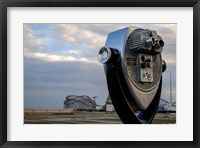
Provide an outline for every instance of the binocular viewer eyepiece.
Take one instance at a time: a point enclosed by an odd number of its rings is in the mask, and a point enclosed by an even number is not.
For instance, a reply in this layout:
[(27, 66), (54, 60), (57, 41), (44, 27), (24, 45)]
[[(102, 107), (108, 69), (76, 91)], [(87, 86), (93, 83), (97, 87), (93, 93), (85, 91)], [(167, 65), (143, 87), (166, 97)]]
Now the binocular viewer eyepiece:
[(104, 47), (101, 48), (98, 54), (98, 58), (99, 62), (103, 64), (107, 63), (111, 63), (119, 61), (119, 54), (118, 50), (110, 48), (104, 46)]
[(116, 111), (120, 118), (124, 123), (151, 123), (155, 115), (158, 105), (160, 99), (162, 80), (162, 74), (166, 69), (166, 62), (162, 59), (161, 55), (164, 46), (164, 42), (161, 37), (157, 33), (156, 31), (149, 30), (136, 27), (128, 27), (126, 28), (112, 32), (108, 35), (106, 43), (99, 51), (98, 55), (98, 59), (100, 63), (104, 64), (104, 68), (106, 76), (109, 93), (110, 96)]
[(159, 35), (158, 36), (156, 31), (147, 30), (141, 29), (139, 29), (130, 34), (129, 39), (129, 47), (132, 51), (133, 50), (140, 52), (145, 52), (151, 54), (161, 53), (163, 49), (164, 43), (164, 42), (160, 36)]

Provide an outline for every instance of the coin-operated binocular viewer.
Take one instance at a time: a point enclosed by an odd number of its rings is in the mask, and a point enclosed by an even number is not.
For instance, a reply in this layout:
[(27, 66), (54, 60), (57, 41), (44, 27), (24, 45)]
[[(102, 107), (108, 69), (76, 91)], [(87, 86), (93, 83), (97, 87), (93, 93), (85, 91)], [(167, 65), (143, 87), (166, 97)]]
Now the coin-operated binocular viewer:
[(164, 42), (160, 36), (158, 35), (156, 31), (134, 27), (129, 27), (113, 32), (108, 35), (107, 40), (105, 46), (101, 48), (98, 54), (98, 58), (100, 62), (104, 64), (105, 71), (109, 93), (115, 109), (118, 115), (123, 123), (141, 124), (139, 123), (151, 123), (154, 117), (158, 107), (161, 93), (162, 79), (162, 74), (166, 69), (166, 63), (162, 58), (161, 54), (163, 50)]

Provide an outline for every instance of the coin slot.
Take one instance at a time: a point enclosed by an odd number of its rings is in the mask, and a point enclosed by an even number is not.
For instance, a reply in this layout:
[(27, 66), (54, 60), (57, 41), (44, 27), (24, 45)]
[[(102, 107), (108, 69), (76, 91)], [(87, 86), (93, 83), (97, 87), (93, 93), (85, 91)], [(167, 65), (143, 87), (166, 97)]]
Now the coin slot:
[(144, 62), (145, 61), (145, 57), (143, 56), (141, 56), (141, 61)]

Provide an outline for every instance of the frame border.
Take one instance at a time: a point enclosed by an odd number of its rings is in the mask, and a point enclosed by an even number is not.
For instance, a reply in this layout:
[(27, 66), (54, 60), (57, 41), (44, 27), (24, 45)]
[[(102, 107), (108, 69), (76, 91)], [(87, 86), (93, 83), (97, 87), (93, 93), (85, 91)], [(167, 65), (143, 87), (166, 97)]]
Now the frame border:
[[(199, 126), (200, 122), (200, 112), (199, 105), (200, 107), (199, 94), (199, 87), (200, 81), (198, 76), (200, 73), (200, 67), (199, 69), (200, 61), (200, 51), (199, 53), (200, 47), (200, 0), (136, 0), (120, 0), (116, 1), (112, 0), (96, 0), (94, 3), (94, 0), (0, 0), (0, 38), (0, 147), (5, 148), (13, 147), (15, 148), (28, 147), (26, 148), (37, 147), (42, 147), (46, 146), (57, 147), (105, 147), (139, 147), (143, 148), (152, 147), (182, 147), (189, 148), (191, 147), (196, 148), (200, 147), (200, 130)], [(26, 141), (7, 141), (7, 7), (193, 7), (193, 58), (193, 95), (196, 98), (193, 98), (193, 135), (194, 139), (190, 142), (186, 141), (157, 141), (159, 142), (154, 141), (150, 142), (151, 141), (131, 141), (126, 142), (98, 141), (88, 141), (84, 142), (80, 141), (71, 141), (67, 142), (61, 141), (62, 142), (46, 141)]]

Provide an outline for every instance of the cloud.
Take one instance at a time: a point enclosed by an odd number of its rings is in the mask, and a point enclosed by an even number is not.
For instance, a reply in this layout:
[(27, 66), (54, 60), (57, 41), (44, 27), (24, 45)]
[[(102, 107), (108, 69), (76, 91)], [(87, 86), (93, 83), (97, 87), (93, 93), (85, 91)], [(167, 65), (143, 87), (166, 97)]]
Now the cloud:
[[(165, 73), (163, 73), (163, 90), (162, 97), (164, 98), (169, 96), (169, 71), (171, 71), (173, 76), (173, 95), (175, 98), (176, 93), (175, 89), (176, 85), (176, 24), (24, 24), (24, 80), (25, 106), (29, 107), (51, 107), (56, 103), (58, 108), (62, 108), (63, 102), (66, 95), (74, 94), (79, 95), (99, 96), (97, 100), (97, 104), (104, 104), (108, 93), (105, 74), (103, 67), (97, 60), (97, 54), (99, 50), (105, 43), (108, 33), (129, 26), (137, 26), (155, 30), (162, 36), (165, 43), (162, 57), (167, 63), (167, 69)], [(55, 101), (59, 100), (59, 104)]]
[(53, 24), (54, 29), (60, 34), (56, 36), (59, 37), (64, 41), (71, 44), (76, 47), (80, 47), (81, 46), (87, 49), (90, 49), (95, 47), (100, 46), (103, 44), (104, 44), (105, 40), (106, 37), (96, 32), (94, 32), (88, 29), (84, 29), (81, 24)]
[(164, 54), (166, 55), (163, 55), (163, 58), (167, 64), (176, 64), (176, 60), (175, 55), (168, 54)]
[(24, 56), (25, 55), (28, 58), (33, 58), (45, 61), (54, 62), (80, 62), (93, 63), (100, 64), (99, 62), (95, 61), (91, 61), (86, 58), (77, 58), (72, 56), (58, 55), (44, 53), (34, 52), (35, 53), (31, 52), (25, 52)]
[[(24, 44), (25, 52), (33, 52), (33, 55), (38, 53), (39, 49), (41, 54), (49, 56), (43, 60), (47, 60), (57, 59), (58, 62), (62, 60), (66, 62), (66, 57), (54, 56), (55, 55), (60, 55), (65, 54), (65, 56), (69, 57), (73, 56), (75, 58), (84, 59), (87, 61), (93, 62), (97, 60), (96, 56), (98, 52), (99, 48), (105, 44), (107, 33), (129, 26), (138, 26), (143, 28), (147, 28), (155, 30), (164, 38), (166, 51), (164, 57), (166, 57), (166, 61), (171, 63), (175, 63), (175, 55), (170, 53), (175, 50), (176, 36), (176, 24), (40, 24), (40, 28), (42, 25), (42, 29), (37, 28), (37, 30), (33, 29), (29, 23), (28, 25), (24, 25)], [(43, 35), (45, 28), (49, 35)], [(24, 55), (31, 55), (29, 53)], [(37, 58), (39, 56), (32, 56)]]
[(76, 34), (78, 29), (74, 25), (66, 24), (55, 24), (53, 25), (54, 29), (57, 29), (59, 33), (61, 38), (70, 43), (74, 43), (76, 41), (74, 35), (75, 37), (75, 33)]
[[(30, 108), (31, 106), (28, 99), (32, 99), (36, 98), (36, 99), (40, 98), (42, 102), (49, 99), (56, 102), (56, 99), (64, 101), (65, 97), (68, 95), (76, 94), (77, 95), (87, 95), (91, 97), (94, 96), (99, 96), (99, 99), (97, 101), (98, 104), (104, 104), (107, 96), (108, 92), (106, 85), (106, 81), (104, 73), (103, 65), (97, 65), (92, 63), (74, 62), (70, 62), (66, 64), (65, 62), (53, 62), (34, 60), (36, 59), (25, 58), (24, 61), (25, 62), (24, 69), (24, 84), (25, 102)], [(43, 104), (43, 106), (48, 106), (48, 103), (46, 102), (47, 105)], [(63, 107), (63, 103), (58, 107)]]
[(68, 50), (67, 53), (70, 54), (80, 54), (80, 52), (76, 50)]
[(24, 48), (26, 48), (28, 50), (33, 52), (38, 51), (45, 51), (46, 47), (45, 49), (45, 46), (51, 46), (53, 43), (53, 39), (52, 39), (49, 37), (44, 36), (42, 37), (37, 36), (37, 31), (36, 31), (31, 28), (30, 27), (28, 24), (24, 24), (24, 33), (23, 31), (24, 37), (23, 35), (24, 41)]
[[(36, 32), (29, 23), (28, 25), (24, 25), (24, 54), (26, 57), (39, 59), (47, 61), (55, 61), (59, 62), (64, 61), (75, 61), (90, 62), (97, 63), (97, 53), (100, 46), (106, 40), (103, 37), (90, 31), (84, 30), (76, 26), (67, 24), (50, 24), (45, 28), (50, 28), (51, 29), (51, 33), (47, 36), (44, 35), (40, 33), (38, 27)], [(48, 33), (48, 29), (46, 30)], [(46, 25), (48, 24), (43, 24)], [(44, 31), (43, 29), (42, 32)]]

